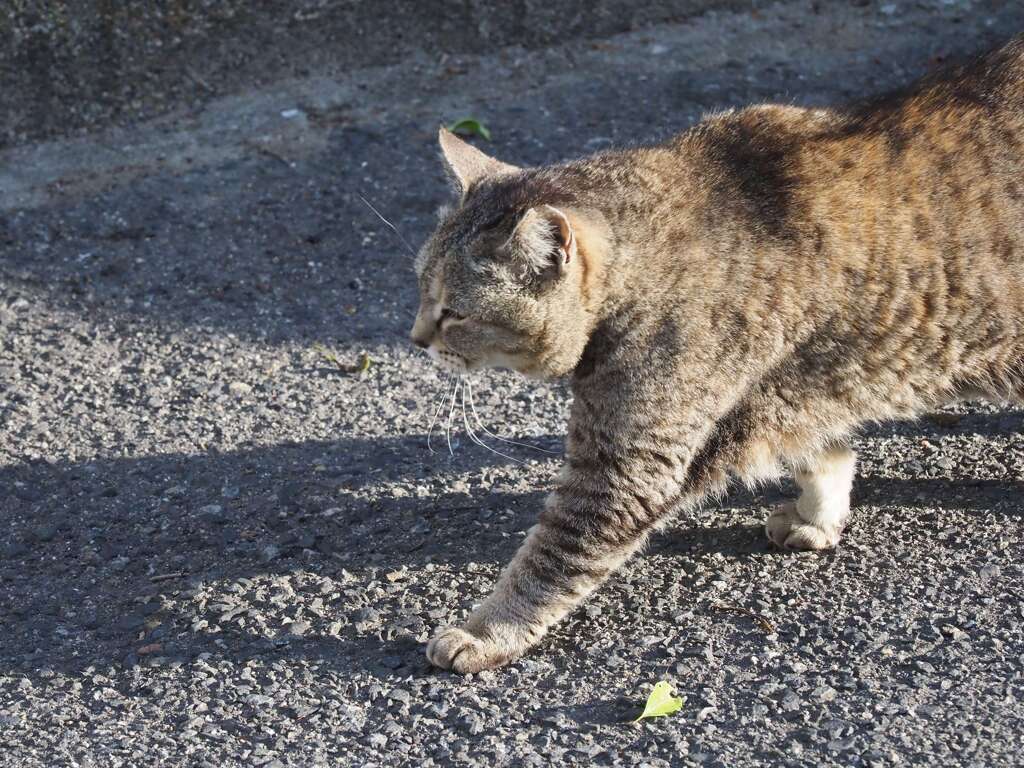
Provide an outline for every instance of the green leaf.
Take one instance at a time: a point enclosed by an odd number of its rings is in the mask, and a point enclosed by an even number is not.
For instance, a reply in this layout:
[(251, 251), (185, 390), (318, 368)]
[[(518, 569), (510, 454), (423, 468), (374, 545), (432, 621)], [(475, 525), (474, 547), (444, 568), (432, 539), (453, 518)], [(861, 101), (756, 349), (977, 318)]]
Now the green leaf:
[(478, 135), (488, 141), (492, 140), (490, 131), (484, 123), (472, 118), (464, 118), (449, 125), (448, 130), (454, 133), (464, 135)]
[(324, 359), (338, 367), (343, 369), (344, 367), (335, 354), (325, 348), (320, 344), (313, 344), (313, 349)]
[(361, 353), (354, 364), (350, 365), (346, 364), (339, 359), (335, 353), (327, 349), (317, 342), (311, 348), (325, 360), (335, 365), (341, 372), (351, 374), (357, 374), (362, 378), (367, 376), (373, 362), (368, 353), (364, 352)]
[(664, 680), (656, 684), (648, 698), (643, 712), (632, 722), (638, 722), (642, 719), (656, 717), (666, 716), (681, 710), (684, 701), (682, 697), (673, 696), (673, 690), (671, 685)]

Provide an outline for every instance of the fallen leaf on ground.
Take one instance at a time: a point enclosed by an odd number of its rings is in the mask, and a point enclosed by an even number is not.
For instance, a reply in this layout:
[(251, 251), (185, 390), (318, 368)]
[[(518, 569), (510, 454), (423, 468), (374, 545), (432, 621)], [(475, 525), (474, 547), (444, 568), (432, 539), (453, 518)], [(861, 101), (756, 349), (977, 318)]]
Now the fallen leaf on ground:
[(332, 363), (340, 369), (344, 370), (345, 366), (337, 357), (334, 353), (319, 344), (314, 344), (312, 349), (316, 352), (324, 359)]
[(361, 353), (355, 364), (349, 365), (342, 362), (337, 355), (319, 344), (315, 344), (312, 349), (319, 354), (322, 358), (333, 364), (343, 373), (353, 373), (358, 374), (364, 378), (368, 373), (372, 364), (372, 360), (367, 352)]
[(774, 634), (776, 630), (773, 624), (765, 617), (744, 607), (734, 604), (712, 604), (712, 607), (721, 611), (727, 611), (742, 614), (750, 617), (755, 620), (762, 630), (769, 634)]
[(648, 698), (643, 712), (632, 722), (638, 722), (642, 719), (656, 717), (666, 716), (679, 711), (682, 707), (684, 699), (673, 695), (673, 688), (669, 683), (662, 681), (656, 684)]

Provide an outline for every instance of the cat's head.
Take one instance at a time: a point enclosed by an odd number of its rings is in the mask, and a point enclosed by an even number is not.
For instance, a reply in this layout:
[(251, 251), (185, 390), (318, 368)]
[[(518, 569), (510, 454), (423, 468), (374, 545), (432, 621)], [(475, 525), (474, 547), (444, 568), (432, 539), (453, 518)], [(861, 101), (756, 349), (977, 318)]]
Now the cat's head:
[(457, 205), (441, 209), (437, 228), (421, 249), (416, 261), (421, 303), (410, 338), (443, 365), (459, 372), (489, 367), (509, 368), (530, 376), (544, 378), (565, 375), (576, 366), (592, 330), (607, 237), (603, 216), (581, 206), (566, 180), (552, 169), (526, 170), (497, 161), (442, 128), (440, 138), (443, 158), (460, 197)]

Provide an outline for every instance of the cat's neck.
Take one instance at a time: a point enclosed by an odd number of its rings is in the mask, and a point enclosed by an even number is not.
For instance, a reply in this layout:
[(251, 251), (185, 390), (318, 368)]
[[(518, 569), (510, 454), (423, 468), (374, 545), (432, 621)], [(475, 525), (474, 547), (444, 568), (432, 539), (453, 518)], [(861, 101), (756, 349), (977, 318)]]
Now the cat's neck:
[(695, 173), (678, 147), (666, 145), (661, 147), (627, 150), (597, 160), (588, 159), (549, 169), (558, 176), (559, 188), (574, 190), (573, 200), (563, 203), (573, 221), (580, 245), (581, 299), (598, 322), (618, 313), (622, 307), (630, 304), (637, 293), (655, 293), (669, 289), (663, 272), (670, 267), (674, 279), (684, 267), (684, 262), (697, 258), (697, 254), (687, 252), (689, 240), (698, 229), (690, 219), (703, 207), (703, 194)]

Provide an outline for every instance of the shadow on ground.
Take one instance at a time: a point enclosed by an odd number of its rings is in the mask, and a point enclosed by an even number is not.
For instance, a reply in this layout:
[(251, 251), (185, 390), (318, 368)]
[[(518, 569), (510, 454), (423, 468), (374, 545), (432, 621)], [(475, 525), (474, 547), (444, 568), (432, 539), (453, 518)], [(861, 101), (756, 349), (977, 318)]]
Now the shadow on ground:
[[(417, 247), (430, 230), (437, 207), (449, 199), (436, 149), (436, 115), (421, 114), (331, 127), (324, 152), (292, 164), (258, 151), (215, 167), (153, 174), (104, 193), (56, 207), (0, 215), (0, 279), (56, 306), (113, 322), (139, 322), (171, 332), (197, 326), (273, 342), (296, 339), (380, 341), (404, 337), (417, 297), (409, 253), (358, 198), (364, 195)], [(619, 79), (549, 87), (533, 94), (529, 111), (517, 102), (488, 104), (491, 122), (502, 129), (487, 150), (512, 163), (542, 164), (588, 153), (589, 141), (625, 145), (658, 140), (684, 129), (703, 111), (766, 100), (814, 104), (842, 99), (835, 92), (839, 80), (848, 95), (902, 85), (909, 72), (881, 76), (870, 61), (858, 62), (839, 73), (812, 70), (794, 90), (792, 71), (767, 59), (756, 81), (733, 67), (711, 72), (667, 69), (663, 74), (632, 70)], [(909, 36), (891, 58), (923, 68), (930, 59)], [(979, 40), (964, 41), (971, 51), (985, 46)], [(644, 93), (643, 109), (635, 109), (636, 93)], [(539, 124), (531, 115), (546, 115)]]
[[(420, 627), (450, 615), (425, 616), (411, 632), (386, 620), (401, 613), (402, 591), (420, 589), (414, 579), (389, 586), (385, 574), (434, 567), (449, 568), (454, 576), (479, 567), (481, 585), (489, 585), (496, 566), (506, 562), (541, 508), (543, 492), (513, 485), (500, 472), (489, 488), (485, 479), (503, 460), (483, 451), (460, 453), (455, 459), (424, 454), (424, 435), (292, 444), (223, 453), (29, 464), (0, 468), (0, 524), (10, 534), (1, 570), (5, 613), (12, 622), (5, 638), (5, 653), (30, 668), (47, 667), (71, 670), (97, 664), (138, 662), (136, 648), (166, 641), (179, 661), (202, 654), (297, 654), (341, 659), (388, 675), (397, 668), (427, 672), (416, 636)], [(325, 626), (338, 619), (345, 627), (337, 636), (256, 635), (223, 623), (215, 635), (193, 630), (199, 614), (182, 608), (206, 586), (232, 583), (237, 593), (252, 589), (250, 581), (306, 573), (316, 574), (314, 581), (360, 590), (396, 586), (386, 595), (369, 596), (361, 615), (332, 616), (326, 591)], [(928, 507), (956, 497), (955, 506), (988, 513), (1024, 492), (1024, 483), (965, 478), (904, 480), (867, 477), (856, 485), (855, 506)], [(759, 520), (720, 527), (689, 514), (653, 539), (649, 552), (680, 555), (716, 552), (734, 560), (777, 554), (765, 540)], [(756, 508), (776, 503), (792, 491), (773, 487), (757, 494), (738, 490), (725, 501), (730, 508)], [(355, 627), (374, 613), (383, 614), (382, 622), (363, 632)], [(560, 447), (561, 436), (548, 434), (537, 442), (555, 450)], [(453, 492), (452, 475), (473, 479), (461, 492)], [(424, 604), (446, 605), (439, 595), (422, 595)], [(382, 501), (380, 487), (391, 488), (392, 497)], [(153, 615), (162, 617), (155, 632), (149, 628)]]

